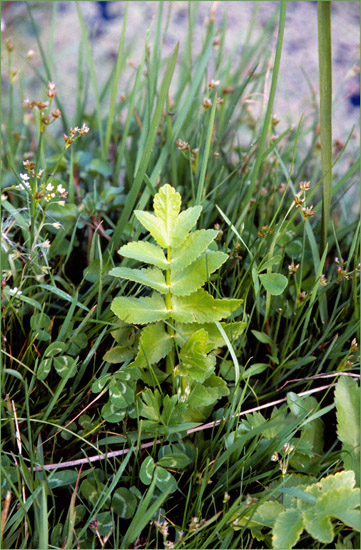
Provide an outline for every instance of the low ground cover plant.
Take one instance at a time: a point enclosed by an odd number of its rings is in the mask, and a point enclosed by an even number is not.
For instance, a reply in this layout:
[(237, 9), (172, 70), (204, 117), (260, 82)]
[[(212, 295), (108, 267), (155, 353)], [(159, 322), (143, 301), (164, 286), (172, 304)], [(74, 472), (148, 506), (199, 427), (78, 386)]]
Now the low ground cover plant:
[[(80, 3), (76, 3), (82, 34), (78, 63), (78, 94), (72, 127), (52, 77), (54, 69), (41, 43), (31, 3), (27, 5), (44, 63), (43, 97), (27, 99), (16, 65), (16, 50), (9, 36), (4, 43), (9, 66), (2, 130), (2, 275), (1, 292), (2, 368), (1, 372), (2, 498), (1, 542), (3, 548), (288, 548), (359, 548), (359, 361), (360, 227), (345, 207), (359, 170), (359, 158), (352, 148), (351, 133), (341, 148), (330, 140), (328, 98), (321, 98), (323, 114), (320, 145), (319, 115), (277, 134), (278, 121), (272, 112), (287, 4), (280, 2), (278, 38), (269, 99), (262, 117), (247, 109), (246, 98), (262, 90), (268, 73), (267, 43), (276, 21), (271, 21), (263, 36), (239, 56), (225, 59), (223, 47), (227, 21), (218, 30), (211, 12), (199, 56), (175, 48), (168, 60), (161, 56), (163, 6), (160, 2), (151, 49), (148, 39), (132, 80), (124, 77), (126, 4), (117, 60), (103, 89), (98, 83)], [(331, 145), (334, 158), (331, 185), (322, 193), (322, 182), (330, 180), (329, 152), (320, 159), (320, 148)], [(192, 43), (197, 6), (189, 3), (188, 45)], [(88, 102), (83, 72), (88, 72), (95, 101), (94, 110)], [(320, 9), (320, 29), (328, 14)], [(118, 98), (119, 82), (124, 82), (125, 92)]]

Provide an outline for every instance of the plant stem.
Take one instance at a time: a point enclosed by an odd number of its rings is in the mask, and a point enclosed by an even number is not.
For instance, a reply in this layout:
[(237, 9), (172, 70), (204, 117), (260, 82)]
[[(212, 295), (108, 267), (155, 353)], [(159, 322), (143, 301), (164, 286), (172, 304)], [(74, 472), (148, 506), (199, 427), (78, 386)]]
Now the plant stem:
[[(171, 351), (167, 356), (166, 361), (166, 374), (172, 374), (174, 367), (174, 347)], [(171, 293), (169, 289), (168, 292), (166, 295), (166, 306), (167, 310), (172, 310), (171, 297)], [(168, 288), (170, 288), (170, 267), (166, 272), (166, 284)], [(172, 337), (174, 336), (174, 329), (167, 323), (167, 330), (168, 334)], [(167, 248), (167, 261), (170, 262), (171, 258), (170, 245)]]
[(321, 151), (321, 158), (323, 182), (322, 181), (323, 191), (322, 228), (320, 247), (320, 253), (321, 255), (327, 243), (327, 234), (331, 208), (332, 188), (332, 54), (331, 31), (331, 1), (318, 1), (318, 40), (319, 62), (320, 100), (320, 129)]

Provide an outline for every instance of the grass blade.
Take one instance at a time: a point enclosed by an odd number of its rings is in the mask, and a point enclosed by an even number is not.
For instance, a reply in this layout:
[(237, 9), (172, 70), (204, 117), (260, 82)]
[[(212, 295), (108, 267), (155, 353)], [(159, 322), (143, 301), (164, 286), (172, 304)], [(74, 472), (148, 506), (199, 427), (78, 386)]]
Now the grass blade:
[(89, 70), (92, 84), (96, 107), (96, 114), (99, 136), (100, 144), (100, 148), (103, 154), (104, 159), (104, 143), (102, 127), (101, 114), (99, 93), (98, 90), (96, 73), (87, 32), (85, 25), (84, 19), (78, 2), (76, 0), (76, 7), (81, 29), (82, 38), (84, 45), (86, 53)]
[(127, 0), (124, 12), (122, 29), (121, 34), (118, 51), (118, 55), (116, 64), (114, 77), (111, 95), (108, 118), (105, 137), (103, 156), (105, 159), (108, 156), (109, 146), (113, 122), (115, 118), (115, 106), (117, 90), (118, 83), (121, 70), (124, 61), (123, 57), (123, 53), (125, 33), (126, 26), (129, 2)]
[(149, 160), (152, 153), (154, 142), (161, 117), (174, 70), (179, 48), (179, 44), (177, 44), (166, 72), (159, 94), (159, 98), (153, 119), (151, 124), (141, 160), (139, 168), (136, 174), (134, 182), (126, 200), (122, 214), (115, 229), (110, 242), (107, 248), (108, 252), (115, 247), (119, 246), (119, 240), (125, 225), (128, 221), (136, 201), (139, 190), (143, 181)]
[[(273, 70), (272, 79), (269, 98), (264, 123), (256, 158), (252, 171), (250, 184), (243, 203), (248, 205), (254, 191), (258, 175), (263, 157), (263, 153), (269, 129), (276, 90), (281, 57), (284, 31), (286, 16), (287, 0), (281, 0), (280, 11), (278, 35), (275, 58)], [(249, 207), (246, 207), (235, 226), (239, 227), (243, 220)]]

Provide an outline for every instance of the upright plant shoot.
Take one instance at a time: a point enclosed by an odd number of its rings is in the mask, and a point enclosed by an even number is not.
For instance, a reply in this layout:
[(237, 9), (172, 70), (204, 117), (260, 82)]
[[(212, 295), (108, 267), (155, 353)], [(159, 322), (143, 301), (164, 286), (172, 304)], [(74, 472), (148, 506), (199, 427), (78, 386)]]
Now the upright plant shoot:
[[(152, 375), (156, 374), (161, 383), (166, 378), (174, 384), (177, 378), (178, 394), (182, 392), (184, 399), (196, 405), (209, 405), (223, 395), (229, 394), (224, 380), (214, 374), (216, 358), (208, 353), (221, 345), (219, 332), (214, 323), (230, 316), (243, 302), (238, 299), (216, 299), (202, 287), (209, 278), (229, 257), (223, 252), (209, 249), (217, 235), (217, 230), (192, 230), (201, 214), (202, 206), (191, 207), (181, 212), (181, 195), (166, 183), (154, 197), (154, 214), (136, 210), (133, 214), (154, 239), (155, 243), (147, 241), (131, 242), (120, 248), (119, 252), (121, 256), (146, 263), (148, 267), (137, 269), (125, 267), (115, 267), (109, 274), (141, 284), (154, 290), (149, 296), (137, 297), (116, 296), (111, 305), (112, 311), (122, 320), (131, 324), (146, 325), (141, 332), (138, 353), (129, 367), (148, 368), (167, 356), (165, 371), (151, 369)], [(244, 323), (238, 322), (231, 325), (223, 323), (223, 327), (235, 337), (243, 331)], [(208, 385), (209, 389), (203, 400), (196, 401), (196, 395), (200, 396)], [(175, 352), (175, 343), (179, 352), (176, 361)], [(144, 374), (143, 379), (149, 382), (149, 375)]]

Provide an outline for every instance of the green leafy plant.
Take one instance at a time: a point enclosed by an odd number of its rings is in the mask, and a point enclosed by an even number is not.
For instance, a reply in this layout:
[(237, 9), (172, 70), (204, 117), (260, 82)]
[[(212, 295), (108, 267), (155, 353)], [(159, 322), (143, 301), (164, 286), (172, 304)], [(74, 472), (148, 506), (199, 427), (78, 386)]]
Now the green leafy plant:
[[(181, 212), (181, 195), (166, 183), (154, 197), (154, 214), (138, 210), (134, 212), (137, 219), (155, 240), (156, 244), (146, 241), (131, 242), (120, 248), (119, 253), (123, 257), (148, 263), (150, 267), (138, 269), (116, 266), (109, 274), (152, 288), (153, 292), (150, 296), (134, 297), (119, 296), (114, 299), (111, 306), (112, 311), (123, 321), (134, 324), (147, 325), (141, 330), (138, 353), (127, 368), (148, 369), (142, 376), (143, 381), (154, 386), (166, 380), (170, 381), (178, 395), (171, 397), (172, 406), (178, 408), (178, 415), (185, 412), (186, 407), (180, 404), (187, 402), (189, 409), (198, 409), (198, 414), (188, 412), (188, 420), (202, 417), (202, 410), (230, 392), (225, 381), (215, 374), (216, 357), (209, 353), (219, 346), (219, 339), (212, 329), (212, 323), (228, 317), (243, 303), (241, 299), (223, 299), (215, 298), (202, 288), (212, 275), (228, 258), (227, 254), (217, 250), (214, 241), (217, 235), (217, 230), (196, 230), (191, 232), (201, 213), (201, 206), (193, 206)], [(157, 389), (151, 397), (148, 390), (143, 394), (140, 413), (148, 419), (146, 426), (150, 428), (151, 422), (158, 422), (164, 426), (165, 417), (168, 422), (172, 415), (160, 413), (160, 395)], [(246, 325), (240, 322), (229, 324), (222, 323), (222, 327), (235, 337), (240, 335)], [(165, 371), (155, 367), (165, 357), (166, 363)], [(193, 327), (190, 335), (186, 329), (190, 323)], [(175, 354), (176, 347), (178, 351), (177, 362)], [(170, 407), (164, 402), (163, 407)]]
[(355, 476), (353, 471), (343, 471), (323, 478), (317, 483), (313, 480), (304, 476), (290, 476), (285, 487), (281, 487), (276, 499), (263, 502), (253, 514), (243, 515), (242, 519), (233, 518), (233, 526), (236, 530), (245, 525), (254, 531), (257, 538), (262, 538), (261, 529), (267, 527), (272, 527), (272, 548), (277, 549), (292, 548), (299, 540), (304, 529), (317, 541), (327, 544), (333, 541), (335, 534), (331, 519), (336, 519), (355, 530), (359, 532), (359, 519), (360, 489), (355, 487)]

